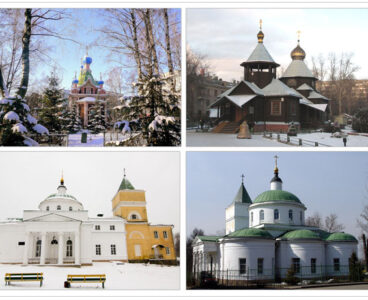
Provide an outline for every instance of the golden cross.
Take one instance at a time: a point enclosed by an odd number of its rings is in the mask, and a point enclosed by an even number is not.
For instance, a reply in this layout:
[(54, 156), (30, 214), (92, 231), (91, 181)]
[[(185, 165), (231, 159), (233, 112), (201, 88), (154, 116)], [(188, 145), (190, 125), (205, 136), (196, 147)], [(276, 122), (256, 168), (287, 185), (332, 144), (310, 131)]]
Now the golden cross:
[(259, 22), (260, 24), (260, 30), (262, 30), (262, 20), (261, 18)]
[(299, 43), (301, 31), (299, 29), (297, 32), (298, 40)]
[(277, 169), (277, 159), (280, 158), (276, 155), (274, 156), (275, 160), (275, 166)]

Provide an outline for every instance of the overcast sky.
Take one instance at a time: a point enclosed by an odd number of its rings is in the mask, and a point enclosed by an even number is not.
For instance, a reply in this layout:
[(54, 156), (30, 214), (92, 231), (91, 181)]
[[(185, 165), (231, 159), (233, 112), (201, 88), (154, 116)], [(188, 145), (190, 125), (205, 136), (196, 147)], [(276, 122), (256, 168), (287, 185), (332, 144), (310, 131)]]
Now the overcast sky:
[(296, 195), (307, 208), (306, 217), (318, 212), (324, 217), (333, 213), (337, 214), (339, 222), (346, 226), (344, 231), (359, 237), (360, 229), (355, 225), (364, 206), (368, 204), (368, 156), (367, 152), (299, 152), (187, 152), (187, 230), (188, 236), (195, 227), (203, 229), (206, 235), (214, 234), (218, 231), (225, 230), (225, 209), (233, 200), (241, 184), (241, 174), (245, 175), (245, 186), (252, 200), (265, 191), (270, 189), (270, 181), (273, 176), (275, 154), (279, 155), (279, 175), (283, 182), (283, 189)]
[(111, 201), (118, 189), (123, 178), (123, 169), (126, 168), (127, 178), (136, 189), (141, 189), (146, 191), (147, 208), (149, 221), (153, 224), (171, 224), (175, 225), (174, 232), (180, 232), (180, 154), (176, 152), (59, 152), (2, 152), (0, 156), (0, 201), (1, 205), (0, 216), (1, 220), (11, 217), (23, 217), (23, 210), (37, 210), (40, 202), (44, 200), (47, 196), (55, 192), (60, 182), (61, 171), (63, 168), (65, 184), (69, 193), (77, 198), (89, 212), (89, 217), (96, 217), (97, 213), (102, 213), (106, 216), (112, 216), (112, 208)]
[(206, 54), (213, 71), (220, 77), (226, 80), (236, 79), (240, 80), (244, 69), (239, 64), (247, 59), (257, 44), (256, 36), (259, 30), (259, 20), (263, 19), (264, 44), (275, 61), (285, 69), (291, 61), (290, 53), (297, 44), (297, 31), (301, 30), (301, 46), (307, 53), (306, 61), (311, 68), (311, 57), (323, 54), (326, 58), (331, 51), (339, 55), (343, 52), (348, 53), (354, 53), (353, 63), (360, 66), (360, 70), (355, 74), (358, 79), (368, 79), (367, 39), (365, 38), (368, 27), (368, 9), (188, 9), (187, 14), (187, 44), (194, 50)]

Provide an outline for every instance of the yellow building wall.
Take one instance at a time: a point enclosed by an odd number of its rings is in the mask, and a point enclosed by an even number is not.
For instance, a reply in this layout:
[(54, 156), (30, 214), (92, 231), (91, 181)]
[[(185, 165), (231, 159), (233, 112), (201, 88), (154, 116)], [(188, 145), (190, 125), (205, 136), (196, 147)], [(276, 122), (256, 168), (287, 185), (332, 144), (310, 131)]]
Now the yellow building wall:
[(139, 190), (122, 190), (124, 191), (119, 191), (115, 196), (112, 201), (112, 209), (114, 210), (117, 205), (121, 202), (123, 201), (126, 202), (146, 202), (145, 197), (145, 191)]
[[(148, 222), (147, 213), (146, 207), (136, 207), (126, 206), (124, 207), (120, 207), (118, 208), (113, 212), (114, 216), (119, 216), (125, 219), (130, 222), (141, 222), (143, 221)], [(138, 213), (141, 218), (142, 219), (135, 219), (137, 220), (131, 219), (131, 214), (135, 214), (133, 213)]]

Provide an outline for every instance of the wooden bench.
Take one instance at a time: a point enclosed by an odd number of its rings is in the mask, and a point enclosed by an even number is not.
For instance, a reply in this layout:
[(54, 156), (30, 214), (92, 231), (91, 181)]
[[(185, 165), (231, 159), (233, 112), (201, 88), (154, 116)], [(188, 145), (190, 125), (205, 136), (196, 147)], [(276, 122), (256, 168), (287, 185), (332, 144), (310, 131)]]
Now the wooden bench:
[(40, 287), (42, 286), (43, 282), (43, 273), (6, 273), (5, 276), (5, 285), (10, 285), (10, 282), (13, 281), (40, 281)]
[(104, 274), (96, 274), (92, 275), (67, 275), (67, 282), (72, 283), (77, 283), (75, 282), (82, 283), (90, 283), (95, 282), (102, 283), (102, 287), (104, 288), (104, 284), (106, 280), (106, 275)]

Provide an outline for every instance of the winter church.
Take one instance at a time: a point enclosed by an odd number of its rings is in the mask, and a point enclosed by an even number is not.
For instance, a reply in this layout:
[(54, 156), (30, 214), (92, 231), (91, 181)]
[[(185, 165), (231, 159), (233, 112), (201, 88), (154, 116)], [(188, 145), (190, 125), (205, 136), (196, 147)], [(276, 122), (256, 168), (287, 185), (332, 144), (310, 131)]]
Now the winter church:
[(292, 269), (296, 276), (304, 278), (320, 278), (324, 276), (345, 276), (349, 274), (349, 259), (353, 252), (357, 253), (357, 239), (352, 235), (342, 232), (329, 233), (316, 227), (305, 226), (305, 212), (307, 208), (298, 197), (282, 188), (283, 182), (279, 175), (279, 170), (277, 166), (277, 155), (273, 178), (270, 183), (270, 190), (263, 192), (252, 201), (242, 181), (241, 185), (232, 203), (227, 207), (225, 212), (226, 236), (197, 236), (193, 242), (193, 274), (199, 278), (202, 271), (210, 272), (219, 279), (225, 277), (230, 280), (273, 280), (285, 278), (288, 270)]
[(0, 239), (7, 243), (0, 243), (0, 263), (22, 264), (59, 265), (75, 266), (90, 265), (95, 261), (123, 261), (136, 262), (154, 260), (163, 262), (176, 260), (172, 231), (173, 225), (151, 225), (148, 221), (145, 194), (144, 190), (135, 189), (125, 175), (112, 201), (112, 208), (113, 216), (107, 217), (101, 215), (91, 218), (81, 202), (69, 193), (62, 177), (56, 192), (51, 194), (40, 202), (37, 210), (24, 210), (22, 218), (12, 218), (0, 223)]

